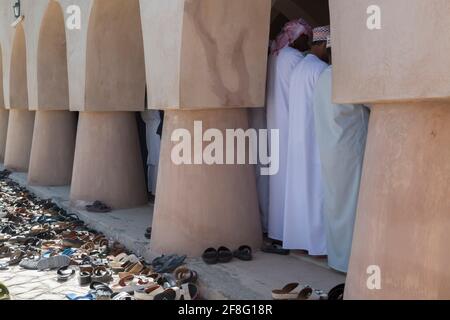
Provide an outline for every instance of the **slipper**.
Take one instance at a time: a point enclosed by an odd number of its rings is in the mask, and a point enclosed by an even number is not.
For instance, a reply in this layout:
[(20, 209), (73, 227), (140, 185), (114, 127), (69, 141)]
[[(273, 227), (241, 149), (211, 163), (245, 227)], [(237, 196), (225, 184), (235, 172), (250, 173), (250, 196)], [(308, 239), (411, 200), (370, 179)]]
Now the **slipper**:
[(97, 282), (93, 282), (90, 287), (92, 288), (91, 292), (95, 297), (96, 300), (111, 300), (111, 297), (113, 293), (114, 293), (110, 287), (103, 283)]
[(86, 294), (88, 295), (82, 296), (78, 296), (75, 294), (66, 294), (66, 298), (73, 301), (78, 300), (94, 300), (94, 296), (90, 293)]
[(223, 263), (227, 263), (231, 261), (233, 257), (233, 254), (230, 249), (229, 249), (225, 247), (220, 247), (217, 252), (218, 252), (218, 262)]
[(149, 287), (150, 286), (155, 284), (153, 280), (154, 279), (148, 279), (141, 277), (136, 277), (132, 275), (129, 276), (121, 279), (120, 278), (119, 283), (118, 283), (112, 286), (112, 288), (111, 288), (115, 293), (120, 292), (131, 292), (131, 293), (137, 290), (141, 290)]
[(177, 300), (177, 291), (171, 288), (165, 290), (163, 290), (165, 291), (156, 295), (155, 295), (153, 300)]
[(13, 252), (11, 248), (6, 246), (0, 248), (0, 259), (7, 258), (11, 257), (11, 256)]
[(195, 284), (189, 283), (182, 286), (181, 285), (180, 294), (180, 300), (197, 300), (199, 296), (199, 292), (198, 288)]
[(51, 269), (58, 269), (62, 267), (65, 267), (70, 265), (71, 261), (70, 257), (63, 255), (57, 255), (59, 256), (54, 256), (47, 258), (43, 258), (38, 262), (37, 267), (40, 271)]
[[(300, 287), (299, 283), (292, 283), (287, 285), (282, 289), (277, 289), (272, 291), (272, 296), (274, 300), (306, 300), (310, 297), (313, 292), (312, 288), (308, 286)], [(300, 290), (295, 290), (298, 289)]]
[(252, 250), (250, 246), (248, 246), (244, 245), (244, 246), (239, 247), (239, 249), (234, 252), (234, 257), (235, 257), (243, 261), (251, 261), (252, 259)]
[(92, 276), (92, 281), (96, 282), (105, 283), (112, 281), (112, 272), (104, 266), (100, 266), (95, 268), (93, 273)]
[(178, 285), (182, 285), (188, 283), (195, 283), (198, 279), (198, 273), (195, 271), (191, 270), (186, 267), (180, 267), (175, 270), (174, 275)]
[(58, 281), (66, 281), (70, 278), (75, 275), (75, 270), (67, 266), (65, 267), (59, 268), (57, 272), (58, 277)]
[(80, 286), (84, 286), (89, 285), (92, 281), (92, 272), (84, 271), (80, 271), (78, 278), (79, 284)]
[(9, 292), (7, 288), (4, 284), (0, 282), (0, 301), (5, 300), (11, 300)]
[(165, 292), (165, 289), (159, 285), (155, 284), (144, 289), (139, 289), (134, 291), (134, 296), (136, 300), (155, 300), (155, 297)]
[(19, 265), (21, 261), (22, 261), (25, 256), (25, 252), (21, 250), (17, 250), (11, 255), (9, 263), (9, 266), (14, 266)]
[(279, 245), (277, 244), (269, 244), (262, 247), (261, 251), (267, 253), (283, 255), (288, 255), (290, 254), (290, 250), (284, 249)]
[(86, 205), (86, 210), (90, 212), (102, 213), (106, 213), (111, 211), (112, 209), (108, 206), (100, 201), (96, 201), (91, 205)]
[(77, 251), (71, 248), (66, 248), (65, 250), (61, 252), (62, 255), (69, 256), (69, 257), (73, 255), (73, 254)]
[(165, 288), (172, 288), (177, 287), (178, 283), (175, 277), (167, 272), (156, 279), (156, 282), (161, 286)]
[(209, 248), (205, 250), (202, 256), (203, 261), (207, 264), (211, 264), (209, 265), (216, 264), (218, 261), (218, 253), (216, 249), (212, 248)]
[(126, 292), (118, 292), (120, 293), (115, 293), (111, 295), (111, 300), (136, 300), (135, 297)]
[(330, 291), (328, 294), (328, 300), (342, 301), (344, 299), (345, 285), (346, 284), (341, 284), (330, 290)]

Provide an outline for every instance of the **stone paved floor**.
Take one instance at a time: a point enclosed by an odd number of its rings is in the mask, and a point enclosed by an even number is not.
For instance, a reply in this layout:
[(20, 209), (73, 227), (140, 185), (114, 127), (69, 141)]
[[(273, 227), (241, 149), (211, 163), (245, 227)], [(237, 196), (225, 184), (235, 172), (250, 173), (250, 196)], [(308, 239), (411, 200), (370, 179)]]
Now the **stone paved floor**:
[(45, 271), (43, 272), (31, 270), (25, 270), (16, 265), (5, 271), (0, 271), (0, 282), (3, 282), (7, 286), (13, 300), (66, 300), (65, 295), (69, 293), (74, 293), (78, 295), (83, 295), (87, 294), (89, 290), (89, 286), (85, 287), (80, 287), (76, 276), (65, 282), (58, 282), (56, 274), (56, 271)]

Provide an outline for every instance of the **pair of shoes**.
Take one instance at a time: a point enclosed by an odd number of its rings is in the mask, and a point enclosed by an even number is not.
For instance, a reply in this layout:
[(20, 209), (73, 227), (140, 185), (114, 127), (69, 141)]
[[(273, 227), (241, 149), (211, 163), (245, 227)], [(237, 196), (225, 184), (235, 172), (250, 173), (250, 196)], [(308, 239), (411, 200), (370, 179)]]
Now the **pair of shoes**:
[(202, 256), (203, 261), (207, 264), (227, 263), (231, 261), (233, 257), (233, 254), (230, 249), (227, 248), (223, 246), (218, 249), (213, 248), (209, 248), (205, 250)]
[(252, 260), (252, 248), (246, 245), (244, 245), (232, 253), (231, 250), (225, 247), (220, 247), (219, 249), (209, 248), (205, 250), (202, 256), (203, 261), (207, 264), (226, 263), (230, 262), (234, 256), (235, 257), (243, 261), (248, 261)]

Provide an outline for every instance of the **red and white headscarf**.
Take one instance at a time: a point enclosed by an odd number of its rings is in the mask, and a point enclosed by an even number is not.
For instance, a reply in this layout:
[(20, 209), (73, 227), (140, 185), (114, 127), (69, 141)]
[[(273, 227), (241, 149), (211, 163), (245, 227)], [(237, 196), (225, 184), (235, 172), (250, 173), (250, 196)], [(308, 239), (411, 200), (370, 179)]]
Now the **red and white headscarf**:
[(304, 19), (300, 18), (289, 22), (284, 26), (281, 32), (271, 46), (271, 54), (278, 54), (280, 50), (295, 42), (299, 37), (303, 35), (307, 35), (311, 40), (312, 36), (312, 28)]

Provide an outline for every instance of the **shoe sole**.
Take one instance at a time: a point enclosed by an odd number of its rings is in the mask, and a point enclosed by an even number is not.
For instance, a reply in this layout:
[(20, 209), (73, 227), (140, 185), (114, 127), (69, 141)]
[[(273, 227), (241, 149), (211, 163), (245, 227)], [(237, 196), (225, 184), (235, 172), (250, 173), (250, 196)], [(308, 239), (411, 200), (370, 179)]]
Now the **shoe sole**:
[(69, 265), (71, 260), (68, 256), (62, 255), (58, 255), (60, 256), (54, 256), (49, 258), (45, 258), (38, 262), (37, 268), (41, 271), (43, 270), (54, 269), (64, 267)]

